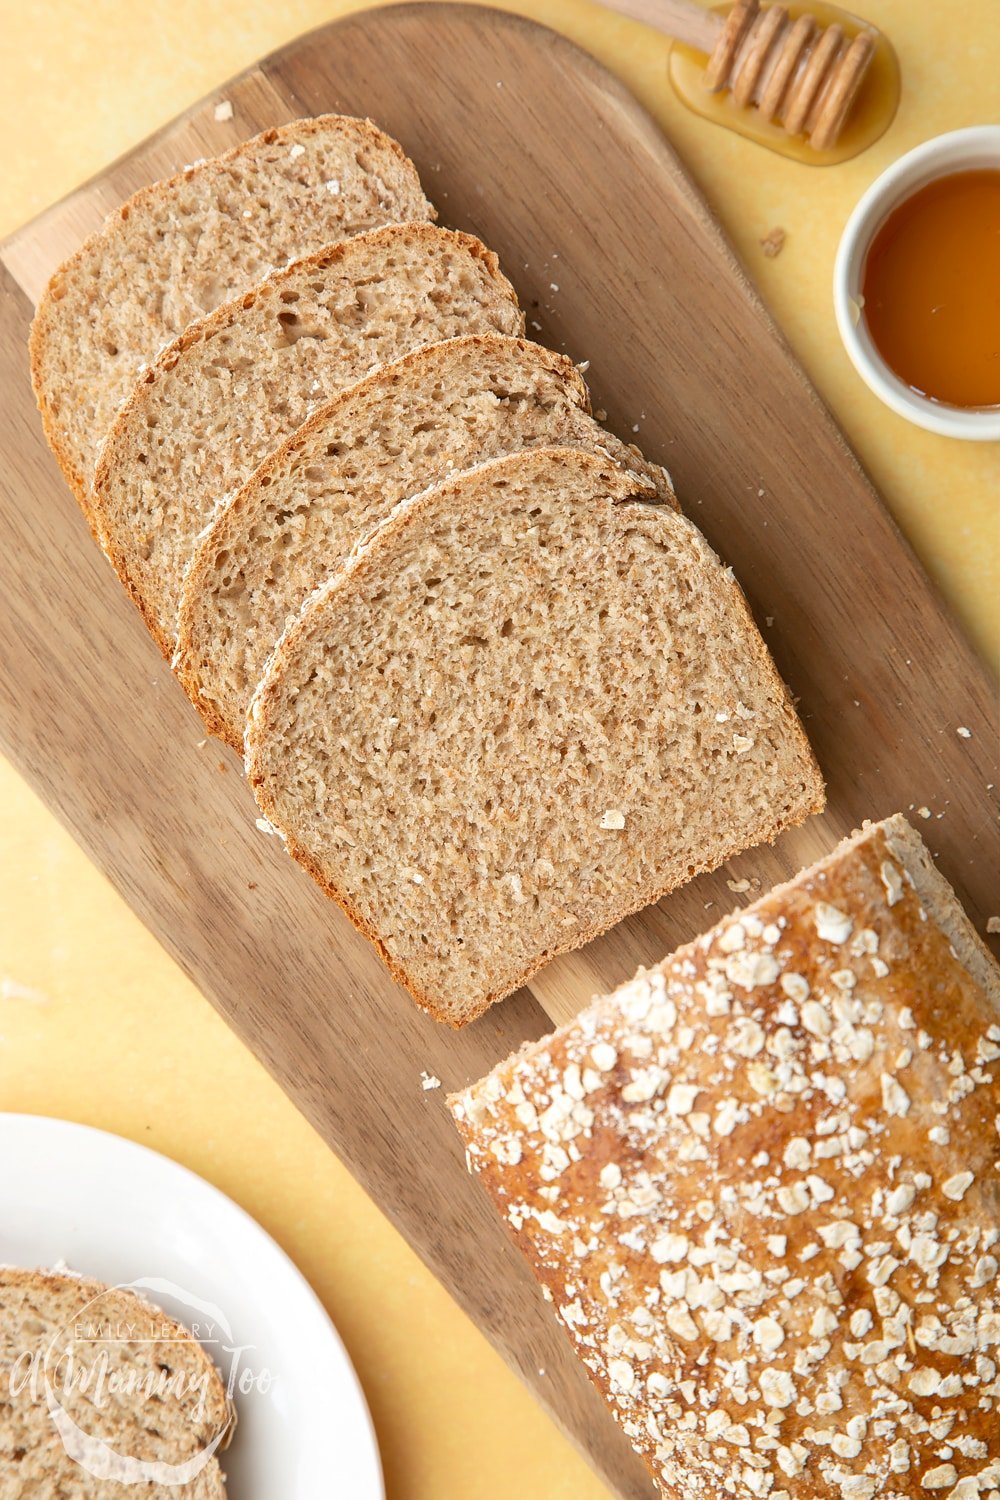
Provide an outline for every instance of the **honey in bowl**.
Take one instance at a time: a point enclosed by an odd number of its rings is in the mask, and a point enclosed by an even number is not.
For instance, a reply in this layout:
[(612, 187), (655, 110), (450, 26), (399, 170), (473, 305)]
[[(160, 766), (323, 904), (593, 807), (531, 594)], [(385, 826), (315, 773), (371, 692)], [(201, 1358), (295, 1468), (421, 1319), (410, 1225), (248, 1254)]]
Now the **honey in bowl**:
[(966, 170), (932, 180), (895, 207), (878, 229), (867, 252), (861, 283), (863, 318), (873, 342), (885, 363), (914, 391), (937, 402), (965, 409), (1000, 406), (1000, 169)]

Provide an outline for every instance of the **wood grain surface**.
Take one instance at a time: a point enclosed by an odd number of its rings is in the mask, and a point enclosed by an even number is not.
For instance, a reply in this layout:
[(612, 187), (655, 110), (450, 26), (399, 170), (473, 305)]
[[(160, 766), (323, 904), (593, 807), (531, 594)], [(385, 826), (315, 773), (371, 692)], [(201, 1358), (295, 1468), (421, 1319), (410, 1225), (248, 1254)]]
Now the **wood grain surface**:
[[(865, 818), (927, 806), (932, 818), (915, 820), (981, 930), (995, 907), (1000, 844), (990, 804), (997, 736), (994, 689), (766, 314), (702, 200), (653, 123), (610, 74), (565, 40), (523, 19), (471, 6), (415, 4), (356, 15), (307, 36), (234, 81), (0, 246), (0, 419), (6, 463), (0, 476), (0, 745), (526, 1381), (620, 1497), (649, 1497), (649, 1483), (574, 1359), (485, 1199), (468, 1177), (442, 1099), (512, 1050), (707, 925), (737, 901), (727, 881), (749, 881), (743, 901), (820, 854)], [(829, 811), (767, 850), (747, 854), (546, 969), (525, 990), (458, 1035), (423, 1017), (393, 984), (365, 943), (257, 825), (237, 759), (210, 742), (97, 550), (44, 445), (28, 382), (25, 344), (33, 302), (56, 264), (126, 196), (144, 183), (290, 117), (329, 110), (369, 115), (404, 143), (446, 223), (478, 233), (497, 250), (526, 307), (532, 335), (591, 363), (589, 381), (613, 428), (670, 468), (684, 505), (738, 575), (800, 708), (829, 785)], [(233, 120), (216, 123), (212, 106), (223, 97), (234, 103)], [(422, 1069), (443, 1080), (440, 1092), (421, 1089)]]

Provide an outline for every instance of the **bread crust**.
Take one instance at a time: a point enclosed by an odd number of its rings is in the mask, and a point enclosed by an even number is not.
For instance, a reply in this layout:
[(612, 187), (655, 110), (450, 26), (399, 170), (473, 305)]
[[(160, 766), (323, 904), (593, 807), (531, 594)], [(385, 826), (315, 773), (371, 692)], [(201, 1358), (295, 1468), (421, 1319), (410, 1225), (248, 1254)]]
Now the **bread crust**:
[(788, 1500), (904, 1500), (938, 1490), (961, 1497), (1000, 1489), (1000, 1289), (1000, 974), (912, 829), (897, 816), (852, 837), (825, 860), (730, 917), (554, 1034), (525, 1046), (484, 1079), (448, 1100), (470, 1160), (602, 1393), (665, 1496), (779, 1495)]
[[(271, 730), (270, 717), (284, 690), (284, 678), (294, 664), (298, 647), (321, 610), (335, 605), (339, 594), (345, 594), (375, 566), (382, 554), (391, 552), (399, 536), (418, 523), (447, 485), (439, 485), (398, 505), (390, 518), (363, 542), (335, 576), (319, 587), (278, 643), (252, 701), (248, 716), (244, 748), (246, 776), (263, 814), (281, 836), (288, 851), (376, 949), (391, 974), (429, 1015), (458, 1029), (481, 1016), (494, 1003), (512, 994), (553, 958), (582, 947), (630, 915), (667, 896), (680, 882), (664, 883), (625, 897), (596, 920), (579, 924), (570, 936), (553, 944), (522, 969), (513, 980), (489, 992), (457, 1020), (388, 953), (376, 929), (357, 909), (347, 894), (328, 878), (310, 851), (284, 825), (263, 768)], [(776, 817), (758, 841), (771, 844), (787, 827), (798, 825), (825, 806), (825, 791), (821, 772), (797, 716), (787, 686), (778, 679), (773, 664), (754, 623), (746, 598), (734, 579), (735, 600), (757, 669), (779, 682), (785, 728), (798, 753), (809, 785), (801, 807), (792, 817)], [(608, 487), (619, 505), (639, 497), (647, 506), (655, 501), (651, 489), (645, 489), (639, 478), (616, 467)], [(714, 869), (746, 847), (737, 839), (712, 861), (701, 860), (693, 851), (688, 879)], [(562, 462), (579, 463), (599, 471), (604, 467), (595, 457), (574, 449), (540, 449)], [(492, 459), (450, 483), (458, 494), (460, 484), (470, 476), (486, 474), (515, 464), (522, 454)], [(682, 518), (709, 551), (693, 524)]]
[[(360, 245), (371, 254), (398, 239), (435, 245), (447, 242), (480, 264), (501, 297), (517, 310), (517, 301), (513, 288), (500, 269), (498, 257), (474, 236), (424, 223), (385, 226), (335, 243), (293, 262), (270, 275), (261, 283), (189, 326), (160, 353), (119, 410), (115, 423), (103, 442), (96, 467), (92, 499), (92, 523), (102, 547), (128, 593), (140, 611), (165, 660), (172, 660), (176, 642), (155, 616), (133, 571), (129, 531), (114, 527), (110, 514), (109, 489), (118, 466), (128, 464), (134, 426), (141, 423), (142, 415), (158, 382), (196, 345), (207, 341), (254, 307), (259, 298), (295, 278), (330, 271), (348, 256), (357, 256)], [(519, 333), (523, 333), (524, 315), (518, 310)]]
[[(599, 921), (581, 926), (571, 937), (546, 949), (511, 982), (492, 990), (459, 1019), (448, 1013), (389, 953), (374, 926), (365, 919), (345, 893), (329, 881), (309, 851), (274, 822), (275, 808), (251, 770), (247, 757), (247, 776), (261, 811), (279, 835), (288, 852), (309, 874), (324, 893), (338, 905), (354, 926), (375, 948), (392, 977), (405, 989), (418, 1006), (434, 1019), (458, 1031), (477, 1020), (494, 1004), (512, 995), (553, 959), (583, 947), (628, 917), (654, 904), (678, 888), (678, 883), (654, 886), (652, 892), (624, 901), (608, 916)], [(759, 840), (759, 844), (772, 844), (788, 827), (797, 826), (825, 806), (825, 796), (793, 819), (777, 823)], [(732, 846), (714, 862), (693, 864), (690, 879), (718, 868), (729, 859), (745, 851), (740, 841), (734, 841)]]
[[(110, 242), (122, 223), (193, 180), (250, 157), (276, 143), (294, 145), (333, 128), (357, 137), (360, 142), (391, 154), (410, 179), (412, 187), (422, 198), (423, 194), (416, 170), (397, 141), (380, 130), (370, 119), (330, 114), (293, 120), (281, 126), (272, 127), (214, 157), (183, 168), (179, 172), (140, 189), (105, 217), (105, 221), (54, 273), (40, 299), (29, 333), (29, 357), (31, 380), (46, 439), (96, 539), (97, 533), (90, 515), (91, 478), (82, 474), (67, 448), (45, 380), (49, 342), (59, 334), (54, 308), (62, 296), (61, 288), (102, 242)], [(436, 221), (437, 212), (428, 202), (427, 211), (430, 222)]]

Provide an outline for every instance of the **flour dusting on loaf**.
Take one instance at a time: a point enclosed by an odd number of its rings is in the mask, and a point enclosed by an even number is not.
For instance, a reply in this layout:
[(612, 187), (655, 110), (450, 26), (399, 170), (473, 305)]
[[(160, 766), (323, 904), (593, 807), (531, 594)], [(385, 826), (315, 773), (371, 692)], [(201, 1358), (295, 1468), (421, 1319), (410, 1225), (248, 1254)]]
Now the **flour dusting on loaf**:
[(1000, 985), (996, 968), (912, 829), (895, 818), (868, 828), (821, 863), (727, 920), (547, 1039), (533, 1043), (450, 1103), (475, 1169), (496, 1201), (620, 1424), (669, 1497), (766, 1496), (771, 1500), (905, 1500), (924, 1494), (1000, 1498)]

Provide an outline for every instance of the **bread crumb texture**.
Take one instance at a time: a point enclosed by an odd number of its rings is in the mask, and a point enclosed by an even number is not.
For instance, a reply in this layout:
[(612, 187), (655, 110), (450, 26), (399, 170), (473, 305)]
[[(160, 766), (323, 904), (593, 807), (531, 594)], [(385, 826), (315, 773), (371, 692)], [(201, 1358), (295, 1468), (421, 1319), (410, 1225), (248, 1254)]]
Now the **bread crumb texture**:
[(670, 1497), (765, 1496), (772, 1500), (905, 1500), (935, 1491), (958, 1500), (1000, 1500), (1000, 1293), (1000, 987), (996, 969), (905, 821), (896, 818), (866, 831), (827, 860), (748, 907), (449, 1101), (475, 1169), (488, 1187), (620, 1425)]
[[(512, 990), (552, 955), (576, 946), (695, 874), (795, 823), (822, 804), (822, 785), (803, 733), (736, 586), (693, 525), (611, 460), (577, 450), (542, 448), (493, 460), (404, 503), (304, 610), (277, 648), (251, 707), (247, 730), (248, 774), (264, 815), (287, 836), (290, 850), (345, 907), (415, 996), (436, 1014), (460, 1025)], [(731, 722), (716, 722), (723, 704), (739, 716), (749, 747), (736, 745)]]
[[(41, 1499), (104, 1500), (112, 1494), (140, 1492), (148, 1500), (224, 1500), (226, 1484), (215, 1453), (227, 1445), (235, 1420), (221, 1377), (204, 1349), (182, 1326), (132, 1292), (69, 1275), (0, 1267), (0, 1495)], [(143, 1482), (136, 1480), (135, 1461), (148, 1467)]]
[(590, 418), (586, 388), (569, 360), (526, 341), (497, 334), (479, 334), (426, 345), (381, 368), (320, 408), (256, 470), (247, 483), (222, 507), (199, 540), (183, 581), (175, 669), (210, 729), (241, 750), (249, 701), (277, 642), (309, 596), (402, 501), (475, 464), (504, 453), (542, 446), (578, 446), (607, 456), (651, 482), (663, 500), (675, 503), (666, 472), (642, 461)]
[[(190, 165), (174, 177), (142, 189), (118, 209), (53, 276), (39, 306), (31, 334), (32, 378), (48, 437), (71, 484), (84, 502), (91, 486), (99, 444), (134, 384), (162, 347), (189, 325), (293, 260), (350, 235), (393, 222), (434, 219), (413, 166), (396, 142), (365, 120), (325, 114), (265, 131), (221, 156)], [(232, 118), (232, 105), (224, 100), (214, 111), (217, 120)], [(337, 196), (327, 189), (332, 176), (339, 182)]]
[(383, 365), (422, 345), (466, 333), (521, 334), (524, 320), (495, 256), (474, 238), (427, 224), (394, 225), (358, 235), (291, 265), (190, 328), (158, 358), (123, 407), (104, 445), (95, 476), (94, 519), (101, 541), (165, 651), (173, 646), (183, 577), (202, 531), (223, 499), (244, 484), (261, 462), (321, 404)]

